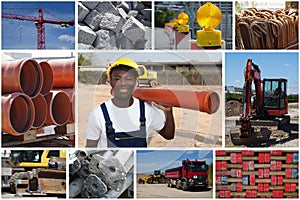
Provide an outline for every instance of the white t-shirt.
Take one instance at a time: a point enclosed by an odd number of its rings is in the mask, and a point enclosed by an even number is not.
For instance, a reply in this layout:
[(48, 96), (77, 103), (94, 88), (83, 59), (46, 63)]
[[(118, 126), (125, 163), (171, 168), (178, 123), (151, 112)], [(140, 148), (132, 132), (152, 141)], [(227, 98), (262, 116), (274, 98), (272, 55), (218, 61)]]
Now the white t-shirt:
[[(139, 99), (133, 98), (133, 103), (130, 107), (126, 108), (120, 108), (114, 105), (111, 98), (104, 102), (107, 108), (110, 119), (112, 121), (115, 132), (128, 132), (135, 131), (140, 129), (140, 110)], [(87, 134), (87, 140), (99, 140), (98, 147), (105, 148), (107, 147), (107, 140), (105, 122), (104, 116), (102, 111), (100, 105), (99, 105), (90, 113), (88, 121)], [(160, 131), (164, 126), (166, 120), (164, 115), (155, 107), (149, 103), (145, 103), (145, 109), (146, 127), (147, 137), (146, 139), (148, 144), (148, 139), (151, 135), (150, 134), (151, 130)]]

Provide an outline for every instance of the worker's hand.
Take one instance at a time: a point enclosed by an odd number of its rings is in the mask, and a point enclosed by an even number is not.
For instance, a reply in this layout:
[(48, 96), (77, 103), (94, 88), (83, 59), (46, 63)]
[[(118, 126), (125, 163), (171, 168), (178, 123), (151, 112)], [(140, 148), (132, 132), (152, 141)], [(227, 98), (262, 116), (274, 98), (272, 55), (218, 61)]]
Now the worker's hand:
[(160, 109), (166, 112), (171, 112), (172, 111), (172, 107), (168, 105), (162, 105), (155, 103), (157, 102), (152, 102), (153, 105), (159, 109)]

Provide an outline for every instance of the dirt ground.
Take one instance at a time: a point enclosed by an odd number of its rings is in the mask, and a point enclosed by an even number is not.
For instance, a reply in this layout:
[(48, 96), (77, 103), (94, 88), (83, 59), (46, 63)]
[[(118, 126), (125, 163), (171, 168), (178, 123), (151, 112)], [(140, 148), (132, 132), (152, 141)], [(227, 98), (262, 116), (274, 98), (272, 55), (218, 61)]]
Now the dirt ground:
[[(269, 140), (264, 146), (269, 147), (298, 147), (299, 143), (299, 139), (298, 130), (298, 121), (299, 117), (298, 110), (298, 103), (293, 103), (289, 104), (289, 110), (288, 112), (291, 118), (291, 127), (290, 125), (291, 130), (290, 132), (279, 130), (275, 127), (264, 127), (271, 131), (270, 139)], [(239, 114), (242, 113), (242, 106), (241, 104), (237, 102), (232, 101), (226, 103), (225, 108), (226, 117), (225, 120), (225, 147), (247, 147), (244, 145), (234, 145), (231, 140), (230, 133), (230, 132), (235, 131), (233, 132), (238, 132), (240, 126), (237, 126), (235, 123), (236, 120), (239, 120)], [(261, 127), (258, 127), (258, 131), (259, 129)]]
[(203, 189), (199, 188), (193, 188), (189, 191), (184, 191), (174, 188), (167, 187), (167, 185), (165, 184), (137, 184), (137, 198), (178, 198), (182, 199), (189, 198), (203, 198), (207, 199), (213, 197), (213, 192), (212, 188)]
[[(222, 141), (222, 104), (220, 104), (218, 111), (212, 115), (205, 113), (188, 109), (174, 108), (173, 110), (175, 119), (176, 129), (175, 138), (172, 140), (166, 140), (156, 133), (150, 140), (149, 147), (217, 147), (221, 147)], [(78, 86), (78, 147), (84, 147), (86, 140), (86, 130), (89, 113), (97, 106), (104, 101), (110, 98), (110, 85), (92, 85), (79, 83)], [(182, 90), (188, 90), (203, 91), (212, 90), (218, 93), (221, 102), (222, 98), (222, 93), (221, 86), (187, 86), (170, 85), (166, 86), (161, 86), (158, 88), (164, 88)]]

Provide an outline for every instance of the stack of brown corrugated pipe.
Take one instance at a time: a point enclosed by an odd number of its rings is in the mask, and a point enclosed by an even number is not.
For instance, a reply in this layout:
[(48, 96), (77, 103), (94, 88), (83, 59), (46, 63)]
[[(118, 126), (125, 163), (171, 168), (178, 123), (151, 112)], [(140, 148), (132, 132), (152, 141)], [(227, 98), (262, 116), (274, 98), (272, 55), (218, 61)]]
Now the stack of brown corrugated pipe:
[(298, 49), (298, 12), (294, 9), (270, 11), (272, 10), (258, 10), (255, 8), (248, 8), (250, 9), (243, 10), (240, 14), (236, 14), (236, 36), (235, 40), (236, 44), (236, 49)]
[(69, 123), (73, 123), (75, 118), (75, 98), (74, 94), (75, 76), (75, 58), (65, 59), (56, 59), (45, 61), (38, 63), (35, 59), (23, 58), (25, 59), (6, 61), (2, 61), (2, 132), (8, 133), (14, 136), (18, 136), (22, 135), (31, 129), (37, 129), (49, 125), (61, 126)]

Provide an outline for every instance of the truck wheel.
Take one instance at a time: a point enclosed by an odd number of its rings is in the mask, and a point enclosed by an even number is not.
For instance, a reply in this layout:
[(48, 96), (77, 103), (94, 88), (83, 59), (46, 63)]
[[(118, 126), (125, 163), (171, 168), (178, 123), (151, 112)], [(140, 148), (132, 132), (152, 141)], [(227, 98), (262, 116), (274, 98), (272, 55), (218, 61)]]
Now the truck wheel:
[(16, 181), (21, 179), (22, 180), (26, 180), (28, 179), (28, 175), (27, 172), (17, 172), (13, 174), (10, 179), (9, 182), (11, 192), (14, 194), (16, 193)]
[(176, 187), (177, 189), (181, 189), (181, 181), (177, 181), (176, 183)]
[(159, 179), (159, 183), (165, 183), (166, 181), (164, 177), (160, 177)]
[(157, 81), (153, 80), (152, 79), (149, 83), (150, 87), (156, 87), (157, 85)]
[(153, 182), (153, 178), (149, 178), (147, 181), (148, 184), (152, 184)]
[(188, 186), (186, 182), (182, 182), (181, 186), (183, 191), (187, 191), (188, 190)]
[(166, 182), (167, 187), (171, 187), (171, 181), (167, 179)]

